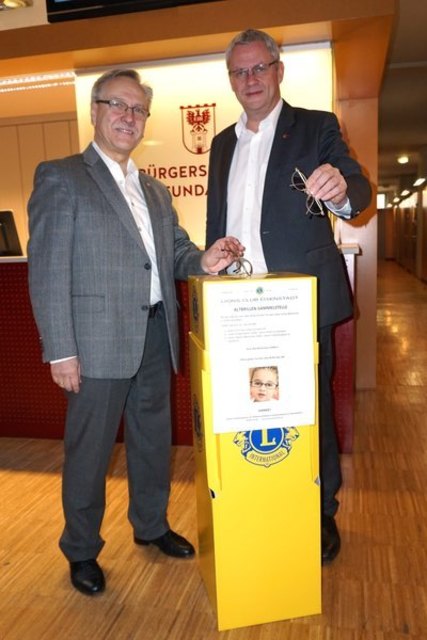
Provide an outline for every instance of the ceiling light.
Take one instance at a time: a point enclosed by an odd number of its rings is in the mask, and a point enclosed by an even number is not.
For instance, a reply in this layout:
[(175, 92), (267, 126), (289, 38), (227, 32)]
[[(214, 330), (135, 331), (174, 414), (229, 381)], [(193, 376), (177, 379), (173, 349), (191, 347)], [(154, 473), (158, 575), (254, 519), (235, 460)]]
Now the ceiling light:
[(426, 181), (426, 178), (418, 178), (413, 184), (414, 187), (418, 187), (423, 185)]
[(75, 72), (67, 71), (65, 72), (58, 72), (27, 76), (23, 76), (9, 77), (0, 79), (0, 93), (8, 93), (17, 91), (34, 90), (43, 89), (60, 86), (66, 86), (73, 85), (75, 80)]
[(65, 72), (61, 72), (47, 73), (35, 75), (8, 77), (0, 79), (0, 87), (5, 86), (17, 85), (21, 85), (29, 83), (33, 84), (35, 83), (53, 80), (61, 80), (66, 78), (71, 79), (69, 78), (75, 79), (75, 72), (67, 71)]
[(397, 196), (393, 198), (392, 202), (395, 204), (399, 203), (400, 202), (400, 198)]
[(409, 157), (406, 155), (402, 155), (397, 158), (397, 162), (400, 164), (407, 164), (409, 161)]
[(400, 195), (402, 197), (406, 197), (410, 195), (412, 193), (407, 189), (406, 189), (402, 191)]
[(49, 88), (68, 86), (74, 86), (74, 81), (64, 81), (62, 82), (53, 82), (41, 84), (20, 86), (12, 88), (0, 88), (0, 94), (14, 92), (32, 90), (51, 89)]
[(32, 0), (0, 0), (0, 10), (3, 9), (12, 9), (30, 6), (33, 4)]

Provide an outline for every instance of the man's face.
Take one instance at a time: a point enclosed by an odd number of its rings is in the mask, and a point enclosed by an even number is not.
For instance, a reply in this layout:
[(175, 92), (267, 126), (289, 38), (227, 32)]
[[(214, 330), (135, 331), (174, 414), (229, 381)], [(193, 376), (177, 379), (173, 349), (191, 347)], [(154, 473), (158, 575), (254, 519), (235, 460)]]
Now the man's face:
[[(93, 103), (91, 107), (91, 119), (94, 126), (94, 139), (101, 149), (110, 157), (119, 162), (127, 159), (132, 151), (138, 145), (144, 134), (146, 119), (136, 118), (134, 114), (130, 109), (123, 113), (117, 113), (108, 104), (98, 103)], [(128, 77), (116, 77), (103, 85), (99, 99), (106, 100), (117, 99), (131, 107), (140, 106), (148, 111), (148, 100), (137, 82)]]
[[(238, 100), (250, 119), (258, 122), (266, 117), (276, 105), (280, 98), (280, 84), (283, 78), (284, 67), (281, 61), (270, 66), (267, 71), (260, 75), (251, 74), (242, 78), (237, 78), (231, 74), (230, 79), (231, 86)], [(253, 42), (248, 44), (235, 46), (231, 54), (229, 62), (229, 71), (247, 68), (251, 69), (261, 63), (270, 63), (274, 59), (263, 42)]]

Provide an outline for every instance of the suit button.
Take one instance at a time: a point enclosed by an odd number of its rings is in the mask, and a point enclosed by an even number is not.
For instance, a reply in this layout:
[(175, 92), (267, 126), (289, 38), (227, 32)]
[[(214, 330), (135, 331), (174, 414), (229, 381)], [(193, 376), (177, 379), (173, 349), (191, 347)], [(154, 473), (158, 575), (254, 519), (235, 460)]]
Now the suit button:
[(147, 262), (147, 263), (144, 264), (144, 269), (149, 270), (151, 269), (151, 264)]

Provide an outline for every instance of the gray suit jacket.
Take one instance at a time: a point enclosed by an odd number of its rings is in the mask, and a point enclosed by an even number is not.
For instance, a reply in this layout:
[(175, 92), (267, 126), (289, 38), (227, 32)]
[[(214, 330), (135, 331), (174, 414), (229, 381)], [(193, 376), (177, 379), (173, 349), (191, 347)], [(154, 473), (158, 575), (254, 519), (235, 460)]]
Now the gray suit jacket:
[[(36, 171), (34, 189), (28, 204), (30, 231), (28, 251), (30, 296), (43, 347), (43, 361), (50, 361), (74, 355), (79, 355), (83, 376), (98, 378), (129, 378), (135, 374), (141, 362), (144, 347), (150, 299), (150, 261), (130, 209), (107, 167), (91, 144), (82, 154), (40, 164)], [(151, 217), (173, 366), (177, 369), (179, 349), (175, 279), (186, 279), (189, 274), (202, 274), (200, 263), (201, 253), (179, 225), (167, 188), (151, 177), (141, 174), (140, 181)]]

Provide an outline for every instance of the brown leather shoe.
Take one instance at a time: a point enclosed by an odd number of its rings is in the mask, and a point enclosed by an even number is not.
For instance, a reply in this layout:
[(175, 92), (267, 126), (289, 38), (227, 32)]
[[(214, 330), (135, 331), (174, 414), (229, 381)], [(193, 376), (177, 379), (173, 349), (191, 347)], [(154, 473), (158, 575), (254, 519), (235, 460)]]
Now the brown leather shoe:
[(194, 556), (195, 550), (192, 544), (183, 537), (171, 530), (169, 530), (164, 534), (156, 539), (146, 540), (134, 536), (134, 542), (139, 545), (144, 545), (144, 546), (152, 544), (158, 547), (166, 555), (178, 558), (188, 558)]
[(95, 559), (91, 559), (83, 561), (70, 562), (70, 566), (71, 582), (75, 588), (86, 595), (94, 595), (103, 592), (105, 589), (105, 579), (102, 570)]

